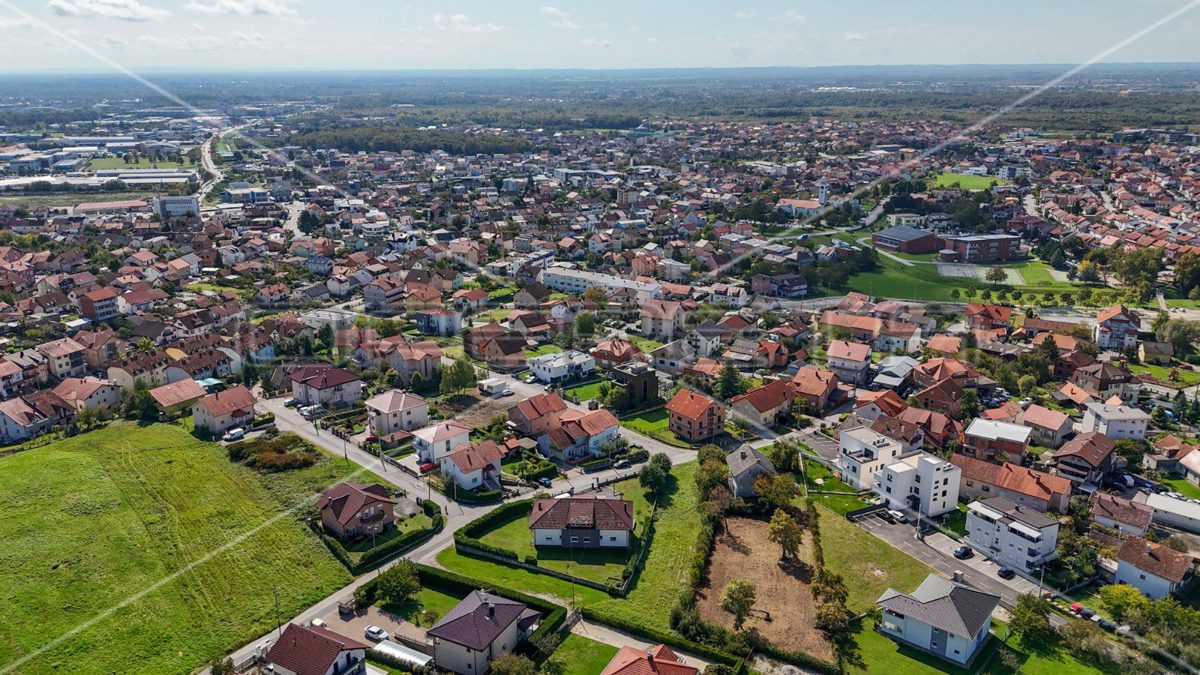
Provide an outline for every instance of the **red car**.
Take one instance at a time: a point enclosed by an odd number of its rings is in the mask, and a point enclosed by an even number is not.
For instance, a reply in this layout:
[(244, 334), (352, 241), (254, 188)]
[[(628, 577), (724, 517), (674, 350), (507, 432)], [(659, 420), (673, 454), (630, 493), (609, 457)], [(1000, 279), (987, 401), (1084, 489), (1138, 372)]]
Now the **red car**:
[(437, 464), (426, 462), (419, 464), (420, 473), (424, 474), (429, 473), (437, 468)]

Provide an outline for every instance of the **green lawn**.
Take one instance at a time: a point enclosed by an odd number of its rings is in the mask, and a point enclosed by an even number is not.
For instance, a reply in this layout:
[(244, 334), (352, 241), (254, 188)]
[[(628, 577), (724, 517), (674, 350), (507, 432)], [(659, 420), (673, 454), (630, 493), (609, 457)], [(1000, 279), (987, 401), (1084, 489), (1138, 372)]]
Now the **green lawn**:
[(168, 161), (155, 161), (140, 155), (135, 162), (127, 162), (121, 157), (98, 157), (90, 160), (88, 168), (92, 170), (133, 169), (171, 169), (185, 167), (193, 167), (199, 169), (200, 165), (195, 163), (189, 163), (186, 156), (182, 162)]
[(620, 580), (623, 569), (640, 545), (640, 533), (635, 533), (630, 549), (585, 550), (573, 551), (559, 547), (535, 547), (532, 542), (532, 536), (528, 526), (528, 514), (523, 514), (498, 528), (488, 532), (480, 538), (485, 543), (515, 552), (522, 561), (528, 556), (537, 557), (539, 566), (604, 584), (613, 579)]
[[(686, 589), (690, 562), (700, 524), (694, 480), (696, 464), (692, 462), (673, 468), (674, 486), (660, 504), (652, 545), (643, 569), (626, 598), (614, 598), (604, 592), (572, 584), (549, 576), (459, 555), (451, 548), (438, 555), (438, 562), (449, 570), (487, 582), (537, 595), (553, 596), (560, 602), (568, 602), (573, 596), (576, 604), (658, 630), (669, 630), (669, 614)], [(633, 501), (636, 517), (649, 513), (650, 505), (635, 478), (614, 484), (614, 489)]]
[(889, 586), (903, 592), (912, 592), (933, 570), (837, 514), (819, 509), (819, 524), (824, 555), (827, 567), (843, 576), (849, 589), (848, 608), (855, 613), (866, 612)]
[(387, 606), (382, 609), (395, 614), (406, 621), (420, 627), (430, 627), (460, 602), (462, 598), (429, 588), (422, 588), (418, 593), (415, 598), (399, 606)]
[(997, 185), (1007, 185), (1010, 181), (990, 176), (978, 176), (955, 173), (941, 173), (934, 177), (932, 184), (934, 188), (948, 188), (957, 187), (968, 190), (979, 190), (988, 189), (993, 183)]
[(473, 315), (474, 319), (485, 322), (498, 322), (504, 319), (514, 309), (510, 308), (499, 307), (485, 310)]
[(956, 510), (948, 513), (944, 515), (941, 525), (955, 533), (960, 537), (965, 537), (966, 533), (966, 523), (967, 505), (959, 503)]
[[(978, 279), (940, 276), (937, 265), (927, 264), (906, 265), (886, 257), (881, 257), (877, 271), (856, 274), (850, 277), (846, 290), (858, 291), (874, 296), (933, 301), (967, 301), (966, 290), (971, 288), (976, 289), (975, 298), (979, 299), (981, 292), (989, 286)], [(1006, 266), (1006, 269), (1019, 271), (1024, 279), (1024, 284), (1005, 286), (1007, 292), (1022, 291), (1024, 303), (1031, 301), (1030, 295), (1035, 293), (1039, 300), (1043, 293), (1077, 292), (1087, 287), (1082, 285), (1054, 280), (1050, 275), (1047, 266), (1042, 261), (1031, 261)], [(960, 296), (956, 299), (952, 293), (956, 289)], [(1092, 290), (1104, 287), (1096, 286)]]
[[(350, 576), (288, 508), (345, 475), (333, 460), (291, 473), (263, 476), (229, 461), (220, 445), (198, 441), (177, 425), (117, 425), (0, 459), (0, 486), (5, 516), (0, 522), (4, 564), (0, 571), (0, 635), (0, 665), (21, 673), (187, 672), (274, 627), (273, 588), (278, 588), (281, 614), (289, 616), (323, 598), (349, 581)], [(16, 661), (79, 627), (79, 631), (18, 665)]]
[(644, 337), (635, 335), (626, 335), (628, 341), (634, 344), (644, 353), (648, 354), (655, 349), (661, 347), (664, 343)]
[(1176, 370), (1178, 379), (1174, 381), (1170, 380), (1171, 367), (1151, 364), (1128, 364), (1128, 369), (1135, 374), (1149, 375), (1158, 379), (1166, 386), (1177, 388), (1186, 388), (1200, 383), (1200, 374), (1193, 370), (1185, 370), (1181, 368)]
[(538, 356), (549, 354), (559, 353), (563, 351), (562, 348), (552, 343), (540, 345), (534, 349), (525, 349), (526, 358), (532, 358)]
[(600, 386), (602, 382), (595, 382), (565, 390), (566, 394), (578, 397), (580, 401), (585, 401), (596, 398), (599, 393)]
[(669, 428), (669, 412), (664, 408), (659, 408), (628, 417), (621, 420), (621, 424), (628, 428), (670, 444), (682, 447), (688, 447), (692, 444), (678, 438)]
[(572, 633), (568, 635), (550, 659), (560, 665), (561, 669), (554, 671), (567, 675), (594, 675), (601, 672), (618, 652), (619, 648)]
[(1172, 490), (1178, 492), (1187, 498), (1191, 499), (1196, 498), (1200, 498), (1200, 488), (1183, 478), (1178, 478), (1165, 481), (1164, 482), (1172, 486)]

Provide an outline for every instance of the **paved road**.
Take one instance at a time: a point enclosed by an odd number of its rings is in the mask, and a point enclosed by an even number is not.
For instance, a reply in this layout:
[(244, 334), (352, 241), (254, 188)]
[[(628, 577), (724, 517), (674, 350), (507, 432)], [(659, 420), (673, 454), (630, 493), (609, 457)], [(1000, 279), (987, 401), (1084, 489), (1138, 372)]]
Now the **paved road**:
[(202, 205), (207, 196), (220, 181), (224, 179), (224, 173), (216, 163), (212, 156), (213, 147), (216, 139), (220, 136), (235, 132), (251, 125), (247, 123), (214, 132), (213, 136), (201, 145), (201, 159), (202, 167), (212, 174), (212, 179), (203, 183), (196, 194)]

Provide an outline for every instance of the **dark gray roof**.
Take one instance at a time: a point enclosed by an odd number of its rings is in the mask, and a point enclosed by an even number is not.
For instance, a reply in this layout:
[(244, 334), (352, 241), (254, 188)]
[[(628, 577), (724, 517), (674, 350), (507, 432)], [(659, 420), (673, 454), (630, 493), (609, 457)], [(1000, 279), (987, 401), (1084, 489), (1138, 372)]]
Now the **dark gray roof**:
[(776, 473), (775, 469), (769, 459), (758, 450), (747, 444), (743, 445), (726, 456), (726, 460), (731, 474), (735, 477), (739, 476), (754, 466), (759, 465), (772, 474)]
[(886, 610), (912, 618), (955, 635), (972, 640), (983, 627), (1000, 600), (997, 596), (972, 589), (935, 575), (930, 574), (910, 596), (890, 588), (880, 597), (876, 604)]
[(900, 241), (913, 241), (931, 235), (931, 231), (901, 225), (888, 228), (884, 230), (877, 232), (877, 236)]
[(540, 613), (530, 609), (522, 603), (479, 590), (474, 590), (427, 631), (427, 635), (465, 646), (478, 652), (489, 645), (515, 621), (532, 621), (540, 617)]
[(989, 508), (999, 512), (1009, 519), (1039, 530), (1056, 523), (1057, 521), (1040, 512), (1025, 506), (1020, 505), (1004, 497), (992, 497), (979, 502)]

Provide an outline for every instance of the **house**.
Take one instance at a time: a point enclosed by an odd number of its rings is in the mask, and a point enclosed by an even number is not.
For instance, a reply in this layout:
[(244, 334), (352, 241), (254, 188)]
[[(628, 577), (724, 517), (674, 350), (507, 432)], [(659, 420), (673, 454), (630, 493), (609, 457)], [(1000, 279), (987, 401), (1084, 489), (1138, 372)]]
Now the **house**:
[(975, 303), (968, 303), (964, 312), (964, 319), (968, 327), (983, 330), (992, 330), (999, 329), (1007, 332), (1012, 315), (1013, 307)]
[(827, 366), (840, 380), (856, 384), (864, 384), (871, 362), (871, 347), (866, 344), (841, 340), (832, 340), (827, 347)]
[(479, 347), (479, 357), (487, 361), (489, 365), (499, 369), (512, 370), (521, 369), (526, 363), (526, 349), (529, 344), (528, 338), (519, 333), (507, 332), (484, 340)]
[(117, 292), (110, 288), (101, 288), (80, 295), (78, 301), (81, 315), (95, 323), (112, 320), (120, 315)]
[(890, 588), (875, 602), (882, 612), (879, 629), (882, 634), (898, 642), (962, 666), (970, 666), (987, 642), (990, 634), (991, 616), (1001, 597), (979, 591), (932, 574), (930, 574), (911, 595)]
[(254, 422), (256, 398), (250, 390), (242, 384), (225, 390), (205, 396), (195, 403), (192, 408), (194, 426), (198, 429), (203, 429), (215, 435), (237, 427), (248, 427)]
[(650, 299), (642, 306), (641, 317), (641, 330), (645, 336), (666, 342), (670, 342), (682, 336), (685, 324), (686, 313), (681, 302), (654, 299)]
[(896, 417), (908, 407), (906, 402), (892, 389), (880, 391), (868, 392), (856, 398), (854, 405), (854, 414), (861, 419), (868, 423), (872, 423), (881, 415)]
[(50, 390), (38, 390), (0, 402), (0, 443), (10, 444), (20, 442), (37, 436), (58, 425), (65, 424), (74, 419), (76, 412), (76, 407)]
[(1096, 362), (1077, 368), (1070, 382), (1097, 399), (1106, 400), (1114, 396), (1129, 400), (1137, 395), (1139, 386), (1135, 378), (1130, 371), (1112, 363)]
[(564, 413), (559, 426), (552, 428), (537, 438), (539, 450), (545, 455), (563, 462), (572, 462), (581, 459), (602, 456), (604, 443), (616, 437), (619, 432), (619, 420), (607, 409), (600, 409), (581, 414), (571, 410)]
[(666, 405), (669, 418), (668, 429), (682, 440), (689, 442), (698, 442), (706, 440), (724, 432), (725, 410), (723, 405), (708, 397), (682, 387)]
[(440, 467), (443, 478), (448, 481), (453, 480), (457, 487), (464, 490), (487, 489), (499, 489), (500, 465), (505, 453), (493, 440), (486, 440), (480, 443), (457, 446), (445, 457), (440, 462)]
[(588, 352), (600, 368), (611, 368), (629, 361), (637, 359), (641, 356), (641, 350), (633, 343), (620, 337), (614, 337), (600, 342)]
[(368, 485), (350, 482), (341, 482), (326, 490), (316, 504), (322, 523), (326, 529), (340, 539), (355, 539), (385, 531), (395, 523), (394, 508), (398, 501), (391, 497), (387, 488), (379, 483)]
[(900, 443), (883, 434), (865, 427), (855, 427), (842, 430), (839, 434), (839, 447), (837, 463), (843, 481), (856, 490), (874, 490), (878, 484), (876, 475), (884, 468), (904, 452)]
[(1133, 311), (1119, 304), (1100, 311), (1096, 314), (1096, 324), (1093, 329), (1093, 339), (1102, 350), (1123, 351), (1137, 346), (1137, 338), (1140, 327), (1140, 317)]
[(86, 408), (96, 411), (107, 410), (117, 405), (120, 401), (121, 389), (112, 382), (88, 376), (83, 378), (66, 378), (53, 389), (53, 393), (60, 397), (80, 411)]
[(700, 669), (687, 664), (666, 645), (660, 644), (643, 650), (627, 646), (622, 647), (599, 675), (700, 675)]
[(461, 312), (476, 312), (485, 307), (489, 299), (488, 292), (478, 288), (474, 289), (461, 289), (455, 292), (452, 296), (452, 304)]
[(1097, 432), (1114, 440), (1126, 439), (1141, 440), (1145, 437), (1150, 416), (1139, 408), (1129, 406), (1103, 403), (1093, 401), (1087, 403), (1082, 423), (1082, 432)]
[(448, 337), (456, 335), (462, 330), (462, 315), (461, 311), (439, 308), (423, 309), (415, 312), (414, 317), (418, 331), (424, 335), (435, 335), (443, 337)]
[(679, 339), (665, 344), (651, 351), (650, 357), (655, 369), (674, 375), (681, 373), (696, 360), (696, 352), (685, 340)]
[(908, 356), (888, 356), (881, 359), (876, 367), (876, 376), (872, 381), (872, 386), (879, 389), (901, 390), (907, 388), (911, 380), (912, 373), (916, 366), (920, 365), (920, 361)]
[(567, 405), (558, 394), (548, 393), (533, 396), (518, 403), (508, 411), (510, 421), (514, 424), (518, 432), (524, 436), (536, 439), (551, 429), (560, 426), (563, 414), (567, 409)]
[(729, 409), (730, 413), (745, 420), (754, 427), (762, 429), (774, 427), (791, 409), (796, 396), (795, 384), (787, 380), (776, 380), (751, 389), (746, 392), (731, 399)]
[(880, 413), (869, 426), (871, 430), (881, 434), (895, 441), (901, 445), (901, 456), (921, 449), (925, 443), (925, 430), (917, 424), (903, 421), (896, 417)]
[(62, 338), (41, 344), (36, 347), (37, 351), (44, 355), (46, 359), (46, 365), (51, 376), (58, 379), (83, 376), (87, 368), (85, 360), (85, 347), (71, 338)]
[(965, 391), (954, 379), (945, 379), (919, 390), (910, 397), (915, 400), (919, 407), (941, 413), (950, 416), (957, 416), (961, 411)]
[(1030, 404), (1018, 417), (1021, 423), (1031, 429), (1031, 441), (1035, 444), (1052, 448), (1056, 448), (1060, 446), (1067, 435), (1073, 431), (1073, 424), (1069, 416), (1064, 413), (1035, 404)]
[(1003, 454), (1006, 461), (1019, 464), (1024, 460), (1032, 432), (1030, 428), (1000, 421), (977, 418), (972, 421), (965, 432), (962, 451), (965, 455), (979, 459), (991, 461), (998, 455)]
[(659, 381), (657, 371), (645, 363), (639, 360), (633, 360), (613, 367), (609, 373), (614, 385), (621, 390), (621, 398), (626, 408), (637, 409), (650, 402), (659, 401)]
[(421, 428), (413, 432), (414, 440), (414, 447), (421, 462), (439, 464), (441, 460), (450, 454), (453, 449), (463, 445), (469, 444), (470, 428), (452, 420), (448, 420)]
[(1054, 474), (1068, 478), (1077, 485), (1085, 485), (1098, 486), (1102, 483), (1104, 476), (1112, 470), (1116, 456), (1114, 452), (1115, 442), (1102, 434), (1094, 432), (1084, 432), (1069, 441), (1051, 455)]
[(185, 378), (177, 381), (151, 389), (149, 393), (159, 411), (170, 416), (185, 410), (191, 410), (194, 404), (204, 397), (208, 393), (193, 378)]
[(1114, 581), (1136, 587), (1143, 595), (1155, 600), (1163, 598), (1173, 594), (1179, 590), (1186, 579), (1193, 572), (1193, 561), (1189, 555), (1139, 537), (1130, 537), (1123, 543), (1118, 552), (1117, 559), (1118, 563)]
[(1154, 509), (1144, 504), (1096, 490), (1090, 497), (1090, 516), (1092, 521), (1104, 527), (1115, 530), (1127, 535), (1144, 536), (1153, 519)]
[(588, 354), (574, 350), (568, 350), (563, 352), (544, 354), (528, 359), (528, 364), (532, 373), (539, 381), (547, 383), (556, 383), (582, 379), (590, 377), (594, 374), (596, 366), (595, 359)]
[(428, 422), (429, 404), (421, 397), (412, 393), (393, 389), (375, 396), (365, 401), (369, 427), (375, 435), (381, 437), (390, 435), (398, 431), (409, 431), (426, 426)]
[(490, 671), (492, 661), (511, 652), (537, 628), (541, 614), (522, 603), (482, 590), (474, 590), (448, 612), (426, 632), (427, 640), (432, 641), (434, 661), (438, 668), (464, 675), (483, 675)]
[(1003, 566), (1026, 573), (1031, 572), (1056, 557), (1056, 547), (1059, 522), (1041, 512), (1016, 503), (1004, 497), (992, 497), (969, 504), (966, 517), (966, 542), (986, 557)]
[(745, 498), (757, 496), (754, 484), (759, 477), (776, 475), (777, 472), (770, 460), (758, 450), (746, 444), (744, 444), (726, 456), (726, 462), (730, 471), (730, 486), (732, 494), (738, 498)]
[(629, 548), (635, 526), (633, 502), (628, 500), (590, 497), (569, 497), (535, 500), (527, 522), (536, 547), (553, 546), (573, 549), (616, 548)]
[(961, 482), (961, 468), (935, 455), (923, 452), (914, 452), (898, 456), (894, 461), (885, 464), (875, 489), (878, 494), (886, 500), (889, 508), (900, 510), (915, 510), (929, 518), (953, 511), (957, 508), (959, 489)]
[(838, 387), (839, 380), (837, 376), (830, 371), (810, 366), (806, 366), (798, 369), (792, 379), (796, 392), (796, 398), (804, 402), (802, 407), (807, 407), (806, 412), (819, 413), (828, 407)]
[(1145, 454), (1142, 460), (1142, 466), (1150, 470), (1156, 470), (1176, 474), (1184, 472), (1180, 461), (1199, 447), (1184, 442), (1177, 436), (1171, 434), (1160, 439), (1155, 443), (1153, 451)]
[(949, 460), (962, 469), (962, 482), (960, 486), (960, 496), (970, 499), (1000, 496), (1042, 512), (1049, 511), (1066, 512), (1073, 484), (1069, 479), (1009, 463), (997, 464), (954, 453)]
[(365, 658), (369, 645), (318, 626), (305, 626), (289, 623), (280, 636), (271, 646), (264, 657), (269, 671), (283, 675), (362, 675), (367, 672)]
[(313, 364), (298, 367), (291, 375), (292, 396), (301, 403), (308, 405), (321, 405), (337, 407), (349, 405), (362, 398), (363, 382), (358, 376), (347, 370), (326, 364)]
[(1173, 362), (1174, 351), (1173, 344), (1166, 342), (1162, 342), (1144, 341), (1139, 344), (1138, 349), (1139, 360), (1146, 364), (1169, 365)]

